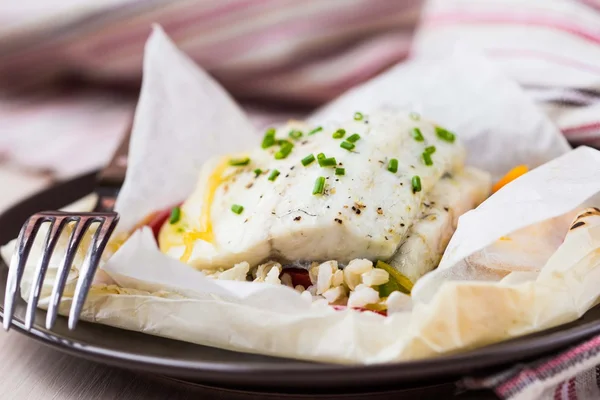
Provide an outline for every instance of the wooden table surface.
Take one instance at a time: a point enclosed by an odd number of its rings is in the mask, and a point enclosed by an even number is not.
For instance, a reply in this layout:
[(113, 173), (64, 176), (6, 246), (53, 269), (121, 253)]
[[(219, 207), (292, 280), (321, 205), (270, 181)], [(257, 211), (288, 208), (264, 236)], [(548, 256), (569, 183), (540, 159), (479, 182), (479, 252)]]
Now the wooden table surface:
[[(232, 390), (217, 389), (198, 385), (186, 385), (163, 378), (106, 366), (62, 353), (14, 331), (7, 333), (0, 330), (0, 400), (43, 400), (47, 399), (68, 400), (104, 400), (121, 399), (125, 400), (182, 399), (237, 399), (241, 400), (290, 398), (303, 399), (316, 398), (310, 395), (302, 396), (284, 396), (277, 394), (254, 394)], [(49, 177), (27, 173), (0, 163), (0, 212), (20, 200), (52, 183)], [(378, 396), (377, 399), (395, 399), (446, 398), (451, 397), (455, 389), (452, 383), (428, 389), (424, 394), (422, 389), (390, 393)], [(479, 399), (490, 398), (489, 394), (475, 393), (464, 393), (456, 398), (463, 399)], [(350, 399), (375, 398), (371, 396), (354, 395)]]

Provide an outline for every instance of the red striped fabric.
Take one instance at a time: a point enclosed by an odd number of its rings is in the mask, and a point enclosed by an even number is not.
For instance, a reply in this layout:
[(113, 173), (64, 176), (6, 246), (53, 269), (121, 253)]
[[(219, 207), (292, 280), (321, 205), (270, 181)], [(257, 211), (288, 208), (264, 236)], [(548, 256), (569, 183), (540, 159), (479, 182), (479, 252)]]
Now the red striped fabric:
[[(428, 3), (413, 49), (414, 54), (423, 56), (433, 54), (438, 55), (450, 52), (457, 45), (471, 47), (483, 52), (510, 76), (522, 85), (557, 124), (569, 140), (575, 145), (583, 144), (596, 146), (600, 144), (600, 130), (596, 127), (600, 119), (600, 97), (589, 96), (585, 103), (569, 101), (582, 96), (578, 92), (582, 90), (600, 91), (600, 9), (595, 1), (552, 0), (541, 2), (536, 1), (492, 0), (482, 2), (471, 0), (433, 0)], [(543, 97), (538, 93), (540, 85), (548, 89)]]
[[(405, 57), (421, 8), (422, 0), (403, 0), (391, 2), (387, 0), (308, 0), (300, 2), (293, 0), (225, 0), (218, 2), (194, 0), (171, 2), (155, 2), (152, 8), (142, 3), (137, 10), (128, 7), (115, 9), (105, 17), (86, 24), (74, 23), (55, 36), (9, 52), (3, 57), (0, 41), (0, 76), (5, 78), (4, 85), (45, 81), (71, 75), (102, 82), (128, 82), (135, 85), (140, 82), (143, 47), (152, 23), (159, 23), (176, 43), (204, 68), (217, 77), (233, 95), (279, 101), (283, 98), (313, 106), (318, 105), (338, 95), (350, 85), (368, 78)], [(368, 63), (362, 57), (347, 57), (358, 47), (370, 49), (369, 58), (376, 61)], [(340, 73), (357, 77), (340, 82), (335, 79)], [(288, 91), (286, 83), (299, 81), (303, 83)], [(337, 70), (333, 67), (343, 59), (344, 63)], [(42, 77), (37, 66), (44, 63)], [(259, 81), (260, 85), (248, 85), (248, 81)]]
[[(135, 2), (112, 0), (110, 8), (83, 10), (78, 18), (54, 18), (14, 31), (0, 32), (0, 117), (5, 117), (0, 125), (0, 151), (13, 161), (34, 169), (52, 170), (61, 178), (101, 165), (108, 158), (107, 151), (114, 146), (135, 104), (135, 97), (115, 92), (112, 96), (119, 101), (111, 103), (96, 95), (97, 89), (78, 88), (81, 108), (73, 107), (72, 122), (66, 125), (64, 93), (58, 94), (51, 86), (66, 80), (105, 86), (109, 90), (116, 87), (135, 89), (141, 80), (141, 67), (144, 44), (153, 23), (160, 23), (177, 45), (212, 74), (235, 96), (249, 104), (253, 113), (258, 103), (285, 105), (285, 110), (262, 111), (254, 121), (259, 125), (281, 121), (291, 115), (301, 117), (311, 109), (334, 98), (349, 88), (376, 75), (407, 56), (423, 0), (305, 0), (301, 2), (294, 0), (192, 0)], [(82, 161), (49, 156), (42, 150), (58, 140), (65, 143), (62, 148), (77, 147), (83, 134), (88, 138), (107, 137), (102, 143), (105, 149)], [(61, 104), (60, 120), (45, 111), (52, 95), (57, 106)], [(42, 126), (60, 128), (61, 134), (50, 137), (37, 129)], [(109, 113), (115, 122), (111, 128), (99, 122)], [(42, 145), (23, 151), (33, 140)], [(35, 95), (10, 95), (25, 90)], [(16, 108), (27, 109), (27, 113), (12, 113)], [(125, 107), (127, 113), (118, 112)]]

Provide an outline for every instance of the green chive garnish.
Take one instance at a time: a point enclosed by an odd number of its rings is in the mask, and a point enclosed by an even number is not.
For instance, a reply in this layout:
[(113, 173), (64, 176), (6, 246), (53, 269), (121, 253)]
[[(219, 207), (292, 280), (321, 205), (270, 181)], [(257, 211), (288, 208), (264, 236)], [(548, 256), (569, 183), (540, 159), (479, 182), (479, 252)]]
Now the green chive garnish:
[(179, 221), (181, 217), (181, 211), (180, 207), (174, 207), (171, 211), (169, 222), (171, 225), (176, 223), (179, 222)]
[(274, 145), (275, 143), (275, 138), (276, 130), (273, 128), (269, 128), (266, 132), (264, 138), (263, 137), (262, 148), (264, 149), (268, 148)]
[(455, 141), (455, 134), (445, 129), (438, 126), (437, 125), (435, 129), (438, 137), (442, 140), (452, 143)]
[(255, 177), (257, 177), (262, 174), (263, 171), (260, 169), (255, 169), (253, 172), (255, 173)]
[(421, 180), (419, 176), (413, 176), (411, 181), (413, 193), (420, 192), (422, 188), (421, 185)]
[(353, 150), (355, 148), (355, 144), (347, 141), (345, 141), (340, 144), (340, 147), (345, 149), (349, 151)]
[(301, 162), (303, 166), (307, 166), (311, 164), (311, 163), (315, 161), (315, 158), (313, 154), (310, 154), (301, 160)]
[(361, 121), (364, 117), (364, 115), (363, 114), (359, 112), (355, 112), (354, 116), (354, 120), (359, 121)]
[(231, 211), (238, 215), (242, 213), (244, 209), (245, 208), (241, 205), (235, 204), (231, 206)]
[(295, 140), (299, 140), (303, 135), (303, 132), (299, 130), (291, 130), (289, 133), (289, 137)]
[(393, 173), (396, 173), (398, 170), (398, 160), (394, 158), (389, 160), (387, 170)]
[(325, 159), (326, 157), (324, 153), (320, 153), (317, 155), (317, 159), (320, 160)]
[(332, 137), (335, 139), (338, 139), (343, 138), (346, 132), (344, 129), (338, 129), (337, 131), (333, 133)]
[(287, 157), (291, 152), (294, 146), (291, 142), (287, 141), (282, 141), (281, 140), (280, 145), (281, 146), (279, 151), (275, 153), (275, 159), (282, 159), (287, 158)]
[(335, 158), (333, 157), (329, 157), (331, 158), (323, 158), (318, 160), (319, 165), (322, 167), (335, 167), (337, 164), (337, 162)]
[(429, 153), (430, 154), (434, 154), (436, 150), (436, 147), (434, 146), (429, 146), (425, 148), (425, 152)]
[(270, 174), (268, 178), (268, 180), (273, 181), (280, 175), (280, 172), (278, 170), (274, 169)]
[(423, 161), (425, 165), (429, 166), (433, 165), (433, 162), (431, 157), (431, 153), (424, 151), (422, 155)]
[(312, 194), (315, 195), (319, 194), (323, 194), (325, 185), (325, 177), (321, 177), (318, 177), (315, 182)]
[(237, 159), (231, 159), (229, 160), (229, 164), (232, 166), (245, 166), (249, 164), (250, 162), (250, 158), (246, 157), (245, 158)]
[(420, 129), (415, 127), (411, 132), (413, 137), (415, 141), (419, 142), (423, 142), (424, 140), (424, 138), (420, 130)]
[(360, 140), (361, 136), (358, 134), (356, 133), (350, 136), (346, 139), (349, 142), (354, 143)]
[(419, 116), (421, 115), (415, 112), (411, 112), (409, 115), (410, 118), (415, 121), (419, 121), (421, 117)]
[(309, 132), (308, 135), (312, 135), (323, 130), (322, 126), (319, 126)]
[(335, 168), (335, 175), (345, 175), (345, 168)]

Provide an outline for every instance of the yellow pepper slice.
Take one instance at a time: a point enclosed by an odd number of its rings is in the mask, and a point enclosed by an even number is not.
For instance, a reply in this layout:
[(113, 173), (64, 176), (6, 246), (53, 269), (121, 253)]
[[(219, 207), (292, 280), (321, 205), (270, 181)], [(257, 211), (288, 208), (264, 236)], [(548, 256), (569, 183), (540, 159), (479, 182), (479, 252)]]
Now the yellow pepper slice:
[(410, 294), (410, 293), (414, 284), (405, 276), (387, 263), (378, 260), (375, 267), (382, 269), (388, 272), (390, 276), (390, 280), (386, 283), (379, 286), (380, 297), (387, 297), (394, 291), (400, 291), (406, 294)]

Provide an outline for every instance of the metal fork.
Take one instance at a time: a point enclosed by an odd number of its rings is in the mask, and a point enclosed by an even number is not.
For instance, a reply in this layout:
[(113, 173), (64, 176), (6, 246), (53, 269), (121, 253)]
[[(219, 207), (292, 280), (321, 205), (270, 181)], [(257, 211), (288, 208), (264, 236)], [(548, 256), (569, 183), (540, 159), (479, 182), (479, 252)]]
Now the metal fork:
[(64, 258), (61, 262), (53, 287), (46, 318), (46, 328), (51, 330), (57, 319), (60, 304), (68, 275), (83, 238), (92, 226), (96, 224), (97, 228), (85, 257), (76, 286), (69, 314), (68, 325), (70, 330), (75, 329), (102, 254), (119, 220), (119, 215), (112, 210), (116, 196), (125, 176), (130, 128), (108, 166), (99, 173), (96, 188), (98, 199), (94, 212), (84, 212), (74, 213), (58, 211), (47, 211), (34, 214), (24, 224), (17, 239), (15, 251), (11, 260), (5, 293), (3, 326), (7, 331), (12, 323), (16, 298), (19, 293), (25, 267), (30, 251), (41, 226), (47, 223), (48, 229), (45, 239), (42, 256), (36, 267), (33, 286), (30, 291), (25, 318), (25, 329), (29, 331), (33, 325), (42, 287), (51, 258), (59, 238), (67, 225), (71, 223), (74, 225)]
[(22, 228), (18, 238), (16, 250), (11, 260), (4, 303), (5, 309), (4, 327), (7, 331), (11, 325), (16, 297), (19, 291), (26, 263), (33, 243), (42, 224), (49, 223), (49, 228), (45, 238), (44, 251), (35, 271), (33, 284), (29, 296), (25, 320), (25, 329), (30, 330), (33, 325), (42, 287), (50, 261), (58, 240), (68, 223), (73, 222), (74, 228), (70, 236), (67, 250), (58, 270), (58, 274), (54, 283), (46, 320), (46, 328), (51, 329), (56, 321), (59, 306), (70, 269), (78, 249), (85, 234), (94, 223), (99, 224), (93, 238), (80, 272), (80, 276), (77, 282), (69, 315), (68, 325), (70, 330), (75, 328), (84, 303), (102, 254), (117, 224), (119, 217), (116, 212), (98, 213), (71, 213), (51, 211), (37, 213), (30, 217)]

